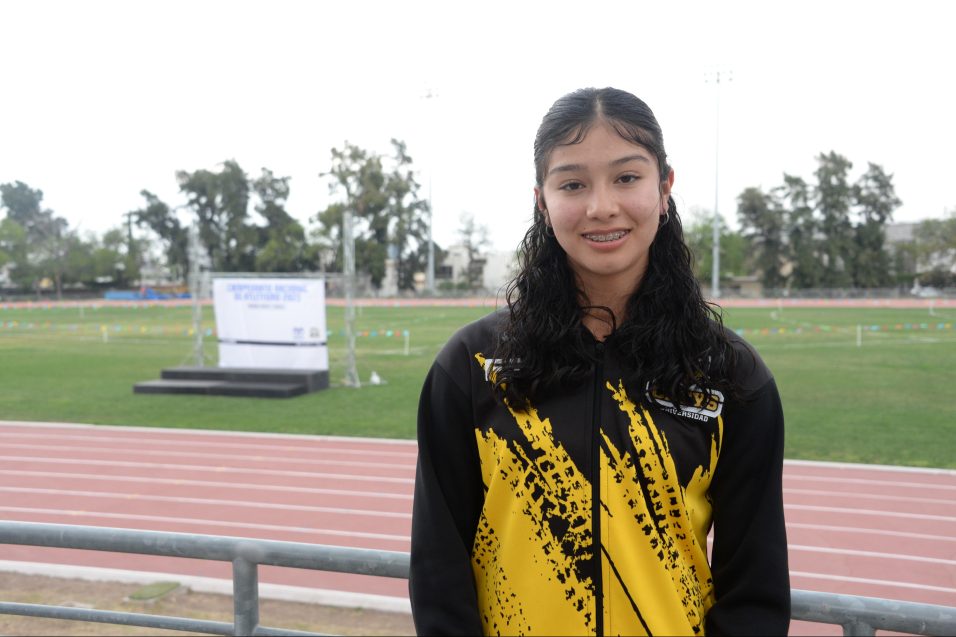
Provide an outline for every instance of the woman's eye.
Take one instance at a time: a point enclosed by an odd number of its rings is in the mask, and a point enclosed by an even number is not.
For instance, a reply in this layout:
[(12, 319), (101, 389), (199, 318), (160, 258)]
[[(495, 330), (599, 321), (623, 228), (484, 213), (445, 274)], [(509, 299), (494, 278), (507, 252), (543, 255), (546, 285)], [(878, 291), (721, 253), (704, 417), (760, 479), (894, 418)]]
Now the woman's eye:
[(567, 191), (575, 191), (583, 188), (583, 184), (579, 182), (570, 182), (562, 185), (559, 189)]
[(623, 175), (618, 179), (623, 183), (628, 184), (636, 182), (640, 178), (636, 175)]

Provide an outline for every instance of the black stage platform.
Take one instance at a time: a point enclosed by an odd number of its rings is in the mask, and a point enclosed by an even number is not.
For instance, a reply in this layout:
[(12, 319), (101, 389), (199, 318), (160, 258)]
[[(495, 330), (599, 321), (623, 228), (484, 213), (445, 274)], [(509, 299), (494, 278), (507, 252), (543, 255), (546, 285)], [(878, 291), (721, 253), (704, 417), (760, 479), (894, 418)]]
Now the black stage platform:
[(280, 398), (286, 398), (326, 389), (329, 385), (328, 370), (197, 367), (176, 367), (162, 370), (161, 379), (136, 383), (133, 387), (134, 393), (165, 394), (190, 394)]

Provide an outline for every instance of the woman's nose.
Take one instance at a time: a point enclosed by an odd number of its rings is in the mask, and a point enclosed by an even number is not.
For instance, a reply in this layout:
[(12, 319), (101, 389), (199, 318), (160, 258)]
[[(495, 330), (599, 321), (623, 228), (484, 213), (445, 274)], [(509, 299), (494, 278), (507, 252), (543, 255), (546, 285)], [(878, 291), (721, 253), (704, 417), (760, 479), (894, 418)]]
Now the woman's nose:
[(608, 188), (593, 187), (588, 203), (588, 207), (586, 213), (589, 218), (602, 219), (616, 216), (620, 211), (619, 204), (613, 194)]

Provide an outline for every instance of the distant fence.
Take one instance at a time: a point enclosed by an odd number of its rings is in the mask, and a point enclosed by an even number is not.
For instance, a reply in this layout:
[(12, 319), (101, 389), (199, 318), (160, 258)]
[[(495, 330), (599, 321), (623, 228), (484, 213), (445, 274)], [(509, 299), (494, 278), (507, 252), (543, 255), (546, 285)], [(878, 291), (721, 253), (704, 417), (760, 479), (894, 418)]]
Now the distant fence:
[(919, 289), (914, 289), (908, 286), (882, 288), (795, 288), (785, 289), (763, 288), (760, 295), (765, 298), (822, 299), (895, 299), (918, 298), (956, 298), (956, 288), (951, 287), (939, 288), (926, 287)]
[[(232, 562), (234, 623), (166, 616), (48, 605), (0, 602), (0, 614), (74, 620), (223, 635), (322, 635), (317, 633), (259, 626), (258, 565), (268, 565), (407, 579), (409, 566), (407, 553), (232, 537), (26, 522), (0, 522), (0, 544), (26, 545), (153, 555)], [(792, 590), (792, 618), (796, 620), (841, 625), (844, 635), (874, 635), (877, 629), (924, 635), (956, 635), (956, 608), (874, 598), (797, 590)]]

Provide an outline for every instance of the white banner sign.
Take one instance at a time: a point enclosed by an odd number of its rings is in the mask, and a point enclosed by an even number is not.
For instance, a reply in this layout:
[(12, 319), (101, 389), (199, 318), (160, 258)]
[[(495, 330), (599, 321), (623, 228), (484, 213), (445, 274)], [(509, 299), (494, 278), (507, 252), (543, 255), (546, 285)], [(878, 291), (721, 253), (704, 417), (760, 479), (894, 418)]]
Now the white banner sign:
[(219, 367), (310, 369), (328, 371), (328, 359), (324, 279), (258, 278), (221, 278), (213, 280), (213, 296), (219, 345)]

